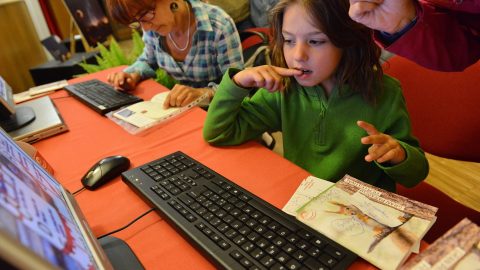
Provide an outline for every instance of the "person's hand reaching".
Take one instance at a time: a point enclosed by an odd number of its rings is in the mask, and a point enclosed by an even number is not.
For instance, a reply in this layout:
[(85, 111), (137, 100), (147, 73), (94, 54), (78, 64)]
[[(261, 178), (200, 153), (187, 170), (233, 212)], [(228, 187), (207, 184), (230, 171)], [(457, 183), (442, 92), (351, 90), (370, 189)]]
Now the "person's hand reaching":
[(400, 31), (412, 21), (416, 15), (416, 5), (413, 0), (350, 0), (350, 4), (349, 15), (353, 20), (370, 28), (392, 34)]
[(134, 89), (140, 80), (140, 74), (136, 73), (116, 72), (114, 73), (109, 73), (107, 77), (107, 81), (111, 84), (112, 84), (115, 89), (126, 91), (130, 91)]
[(171, 90), (167, 96), (164, 102), (163, 106), (166, 110), (171, 107), (182, 107), (187, 105), (198, 98), (206, 93), (208, 93), (210, 99), (212, 99), (214, 94), (213, 90), (209, 88), (195, 88), (179, 84), (176, 84)]

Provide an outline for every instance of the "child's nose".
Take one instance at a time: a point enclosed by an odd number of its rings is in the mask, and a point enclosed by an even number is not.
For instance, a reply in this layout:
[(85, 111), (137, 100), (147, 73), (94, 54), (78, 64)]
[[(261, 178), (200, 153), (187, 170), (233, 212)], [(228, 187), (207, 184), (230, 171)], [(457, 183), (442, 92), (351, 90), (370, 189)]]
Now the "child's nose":
[(294, 56), (295, 60), (299, 61), (303, 61), (307, 60), (308, 57), (306, 45), (301, 43), (297, 43), (295, 47)]

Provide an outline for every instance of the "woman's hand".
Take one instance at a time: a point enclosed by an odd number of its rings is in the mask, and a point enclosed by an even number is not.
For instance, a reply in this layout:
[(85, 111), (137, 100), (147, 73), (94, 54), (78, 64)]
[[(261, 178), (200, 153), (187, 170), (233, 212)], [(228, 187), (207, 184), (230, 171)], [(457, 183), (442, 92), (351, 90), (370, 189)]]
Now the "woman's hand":
[(416, 7), (413, 0), (350, 0), (349, 16), (355, 21), (373, 29), (386, 32), (392, 34), (400, 31), (414, 19), (416, 15)]
[(211, 88), (194, 88), (184, 85), (176, 84), (171, 90), (167, 96), (164, 102), (163, 106), (166, 110), (171, 107), (181, 107), (185, 106), (198, 98), (206, 93), (208, 93), (210, 99), (213, 98), (214, 92)]
[(371, 144), (368, 150), (368, 155), (364, 156), (367, 162), (376, 161), (379, 163), (389, 162), (394, 165), (402, 162), (405, 160), (406, 156), (405, 150), (403, 148), (398, 142), (397, 140), (390, 136), (379, 132), (374, 126), (366, 122), (362, 121), (357, 121), (357, 125), (363, 129), (368, 133), (368, 136), (361, 138), (361, 144)]
[(113, 85), (114, 88), (125, 91), (130, 91), (134, 89), (140, 80), (141, 76), (137, 73), (115, 72), (117, 73), (112, 73), (108, 74), (107, 79), (109, 83)]
[(283, 77), (301, 75), (302, 71), (294, 69), (283, 68), (274, 66), (264, 65), (245, 69), (239, 72), (234, 75), (233, 80), (237, 85), (243, 88), (264, 88), (271, 92), (283, 90)]

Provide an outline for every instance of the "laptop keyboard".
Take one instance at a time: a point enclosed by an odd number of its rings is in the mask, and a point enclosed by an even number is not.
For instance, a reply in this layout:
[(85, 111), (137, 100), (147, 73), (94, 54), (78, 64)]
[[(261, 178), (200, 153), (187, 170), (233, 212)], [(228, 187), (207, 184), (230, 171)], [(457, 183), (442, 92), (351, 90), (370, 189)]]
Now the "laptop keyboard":
[(161, 215), (217, 265), (226, 269), (345, 269), (357, 258), (355, 254), (283, 212), (277, 208), (181, 152), (176, 152), (131, 170), (122, 173), (122, 179), (145, 200), (159, 211)]
[(124, 106), (142, 101), (142, 99), (140, 98), (125, 92), (115, 90), (110, 84), (94, 79), (66, 86), (65, 89), (82, 102), (97, 112), (103, 115), (109, 112), (120, 108)]

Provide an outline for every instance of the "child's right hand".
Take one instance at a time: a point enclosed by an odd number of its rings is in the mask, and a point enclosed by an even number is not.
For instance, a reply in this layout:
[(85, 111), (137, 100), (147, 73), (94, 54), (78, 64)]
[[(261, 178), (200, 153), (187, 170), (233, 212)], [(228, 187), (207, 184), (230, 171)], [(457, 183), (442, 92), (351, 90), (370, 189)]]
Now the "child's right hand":
[(140, 80), (140, 75), (137, 73), (115, 72), (117, 73), (112, 73), (108, 74), (107, 79), (109, 83), (113, 85), (114, 88), (125, 91), (129, 91), (135, 89), (135, 87)]
[(264, 65), (245, 69), (241, 71), (234, 75), (233, 80), (237, 85), (243, 88), (264, 88), (271, 92), (283, 90), (283, 82), (282, 78), (289, 76), (302, 75), (302, 70), (284, 68), (273, 66), (268, 65)]

